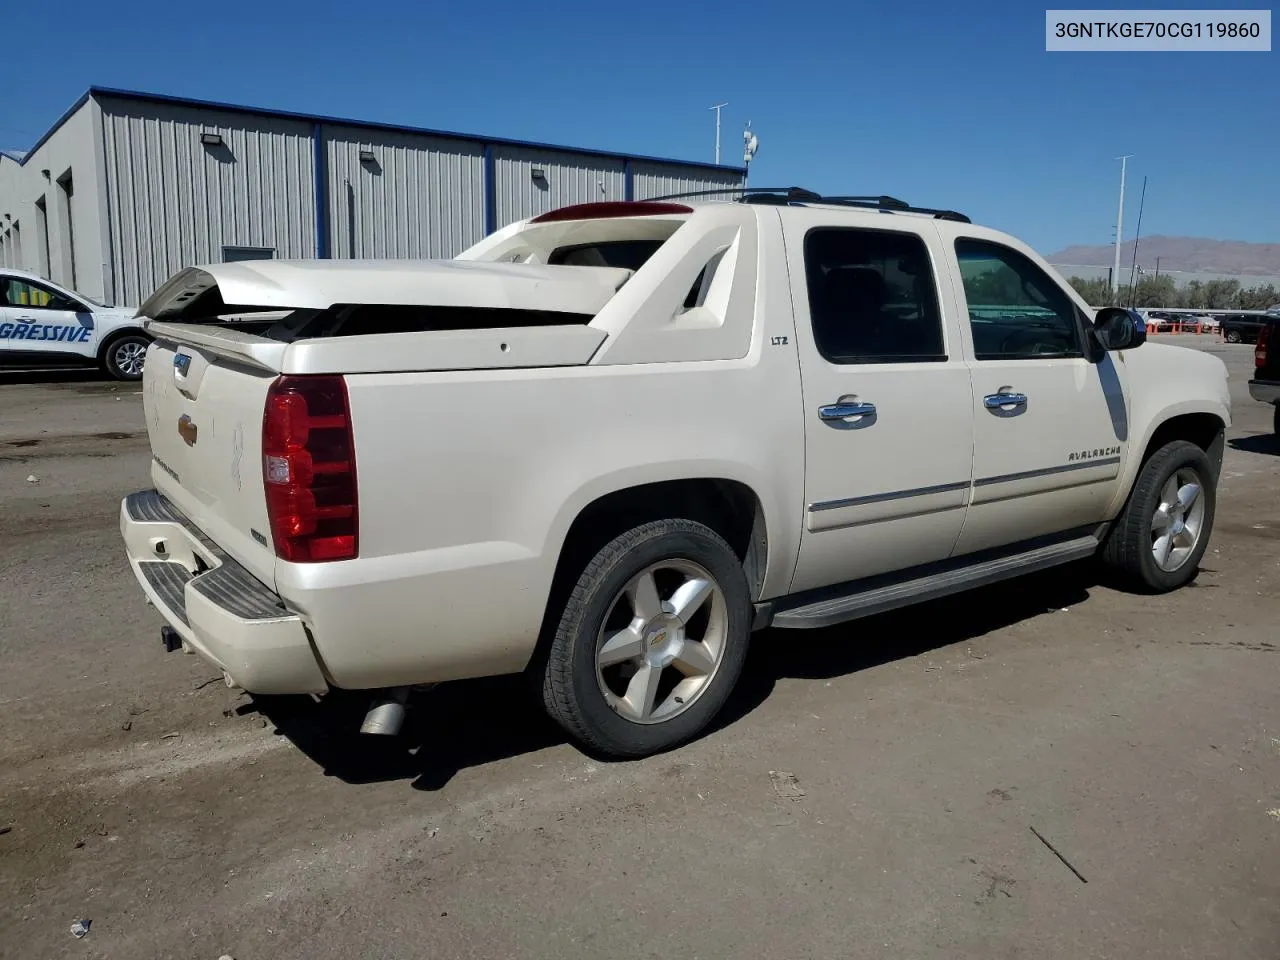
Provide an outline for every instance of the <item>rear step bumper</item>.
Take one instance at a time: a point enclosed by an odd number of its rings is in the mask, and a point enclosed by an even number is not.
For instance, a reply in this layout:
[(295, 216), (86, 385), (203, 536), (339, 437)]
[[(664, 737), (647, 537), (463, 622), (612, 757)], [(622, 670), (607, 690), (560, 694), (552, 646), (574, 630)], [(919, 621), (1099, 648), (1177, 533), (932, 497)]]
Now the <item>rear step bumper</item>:
[(120, 522), (129, 562), (144, 592), (183, 641), (247, 691), (264, 694), (323, 693), (329, 688), (301, 619), (287, 610), (280, 597), (209, 540), (163, 497), (153, 490), (133, 494), (122, 501)]

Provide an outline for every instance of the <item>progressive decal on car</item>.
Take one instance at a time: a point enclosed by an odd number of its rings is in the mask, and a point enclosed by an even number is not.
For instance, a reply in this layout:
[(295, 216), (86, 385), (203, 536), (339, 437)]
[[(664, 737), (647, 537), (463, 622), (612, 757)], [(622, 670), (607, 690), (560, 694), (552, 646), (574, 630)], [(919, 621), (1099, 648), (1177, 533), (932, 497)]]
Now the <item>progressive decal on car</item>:
[(21, 321), (16, 323), (10, 322), (0, 323), (0, 340), (19, 340), (82, 343), (90, 340), (92, 329), (78, 324), (39, 324), (32, 321)]

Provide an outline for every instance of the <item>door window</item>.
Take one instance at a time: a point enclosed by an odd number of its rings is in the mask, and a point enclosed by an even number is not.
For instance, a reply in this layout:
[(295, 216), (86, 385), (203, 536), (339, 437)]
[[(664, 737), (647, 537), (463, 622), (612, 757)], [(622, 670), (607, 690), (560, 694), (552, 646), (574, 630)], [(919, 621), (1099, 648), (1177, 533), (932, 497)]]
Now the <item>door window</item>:
[(1078, 310), (1066, 292), (1025, 255), (999, 244), (961, 237), (955, 244), (968, 309), (976, 360), (1082, 357), (1081, 334)]
[(913, 233), (849, 228), (814, 228), (806, 234), (804, 248), (809, 304), (815, 342), (823, 358), (838, 364), (945, 361), (946, 357), (935, 281), (928, 251), (921, 237)]
[(10, 306), (37, 309), (84, 311), (84, 307), (68, 298), (37, 284), (17, 278), (0, 278), (0, 303)]

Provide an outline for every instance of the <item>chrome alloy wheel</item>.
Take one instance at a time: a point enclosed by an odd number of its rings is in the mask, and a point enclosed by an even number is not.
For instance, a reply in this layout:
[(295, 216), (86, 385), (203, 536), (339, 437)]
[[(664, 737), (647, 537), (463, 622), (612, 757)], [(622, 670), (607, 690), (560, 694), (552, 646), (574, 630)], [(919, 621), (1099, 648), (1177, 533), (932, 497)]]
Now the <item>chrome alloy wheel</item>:
[(147, 347), (135, 340), (127, 340), (114, 348), (112, 358), (115, 365), (124, 375), (131, 377), (137, 377), (142, 375)]
[(632, 578), (613, 599), (596, 642), (596, 678), (609, 707), (625, 719), (642, 724), (662, 723), (684, 712), (704, 693), (724, 660), (728, 625), (728, 612), (724, 594), (712, 575), (700, 565), (683, 559), (669, 559), (653, 564)]
[(1158, 567), (1168, 573), (1181, 568), (1193, 553), (1202, 535), (1205, 512), (1205, 499), (1203, 495), (1203, 483), (1198, 473), (1192, 468), (1181, 468), (1172, 475), (1162, 489), (1159, 503), (1152, 518), (1151, 529), (1153, 557)]

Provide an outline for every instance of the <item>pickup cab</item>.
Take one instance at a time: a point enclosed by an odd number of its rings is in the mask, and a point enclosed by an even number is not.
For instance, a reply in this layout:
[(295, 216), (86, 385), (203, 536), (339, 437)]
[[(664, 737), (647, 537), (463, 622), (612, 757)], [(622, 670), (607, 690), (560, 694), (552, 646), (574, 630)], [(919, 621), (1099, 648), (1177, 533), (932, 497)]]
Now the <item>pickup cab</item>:
[(175, 275), (140, 308), (152, 337), (142, 381), (154, 487), (124, 499), (119, 518), (130, 564), (172, 641), (220, 666), (230, 683), (259, 694), (369, 691), (366, 732), (395, 732), (410, 689), (446, 680), (525, 671), (535, 677), (547, 710), (576, 739), (603, 753), (635, 757), (668, 748), (703, 731), (731, 693), (754, 630), (819, 628), (1096, 555), (1117, 578), (1142, 591), (1171, 591), (1193, 578), (1212, 528), (1229, 401), (1225, 365), (1209, 354), (1145, 341), (1141, 318), (1117, 307), (1094, 312), (1029, 246), (950, 211), (915, 208), (889, 198), (830, 198), (797, 190), (752, 192), (735, 202), (676, 199), (571, 206), (508, 226), (449, 261), (272, 261), (194, 266)]

